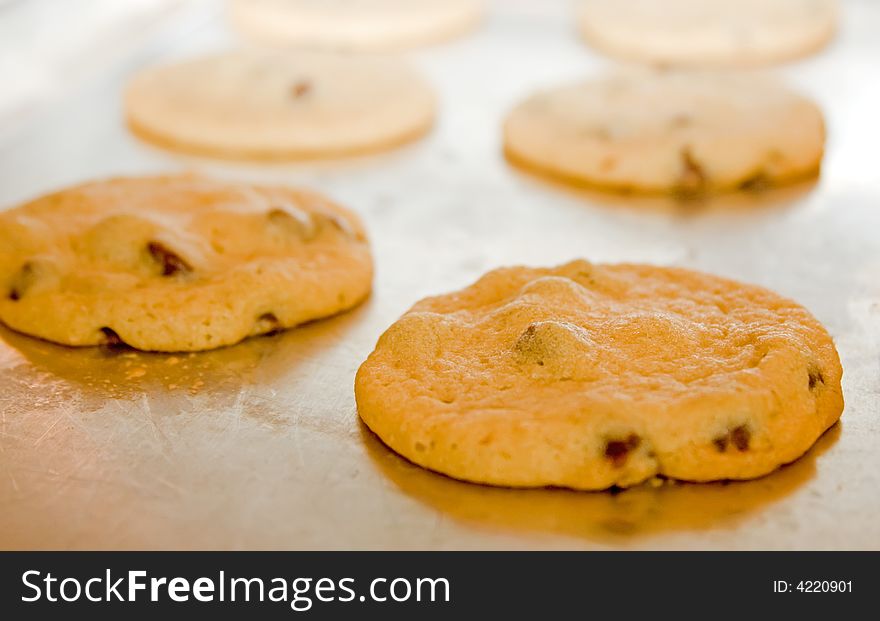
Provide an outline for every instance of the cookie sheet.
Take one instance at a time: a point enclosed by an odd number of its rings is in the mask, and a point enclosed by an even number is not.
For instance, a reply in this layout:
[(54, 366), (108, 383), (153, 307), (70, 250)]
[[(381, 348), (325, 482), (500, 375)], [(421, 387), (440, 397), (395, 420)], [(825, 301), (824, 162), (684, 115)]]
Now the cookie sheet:
[[(20, 200), (88, 178), (186, 169), (227, 178), (313, 186), (361, 213), (371, 233), (377, 268), (373, 298), (353, 312), (282, 334), (199, 355), (164, 355), (67, 349), (0, 329), (0, 548), (345, 548), (396, 549), (659, 548), (714, 549), (880, 548), (880, 296), (880, 183), (872, 139), (880, 134), (880, 90), (875, 79), (880, 47), (880, 5), (869, 0), (845, 0), (841, 35), (824, 53), (777, 69), (788, 81), (816, 99), (826, 114), (830, 136), (821, 180), (791, 188), (698, 201), (612, 196), (563, 188), (509, 167), (500, 154), (500, 122), (511, 105), (536, 89), (605, 70), (611, 64), (579, 41), (564, 3), (495, 1), (488, 22), (472, 36), (408, 54), (434, 84), (441, 98), (439, 123), (425, 140), (385, 154), (342, 161), (261, 166), (175, 156), (141, 143), (125, 130), (119, 96), (127, 74), (151, 63), (232, 44), (220, 6), (210, 3), (190, 5), (144, 33), (112, 66), (81, 82), (22, 124), (0, 133), (0, 206), (10, 207)], [(836, 339), (844, 368), (845, 415), (803, 459), (752, 483), (647, 485), (617, 494), (495, 489), (462, 483), (421, 470), (388, 451), (357, 419), (352, 388), (354, 373), (383, 330), (421, 296), (464, 286), (488, 269), (507, 264), (555, 264), (578, 256), (598, 261), (642, 261), (696, 268), (770, 287), (810, 308)]]

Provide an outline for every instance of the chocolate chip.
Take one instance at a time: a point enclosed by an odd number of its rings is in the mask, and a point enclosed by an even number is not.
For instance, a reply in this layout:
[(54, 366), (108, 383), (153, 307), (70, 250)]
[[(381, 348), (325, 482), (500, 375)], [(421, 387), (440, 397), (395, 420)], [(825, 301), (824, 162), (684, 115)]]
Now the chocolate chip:
[(820, 385), (824, 385), (825, 381), (824, 377), (820, 369), (816, 366), (811, 366), (808, 370), (808, 386), (810, 390), (814, 390)]
[(748, 429), (744, 424), (733, 429), (730, 435), (734, 446), (741, 452), (748, 451), (751, 434)]
[(113, 349), (127, 348), (127, 345), (115, 331), (108, 327), (103, 327), (99, 330), (105, 336), (102, 345), (108, 348)]
[(758, 192), (767, 189), (770, 185), (770, 179), (764, 171), (759, 171), (739, 184), (739, 189), (746, 191), (751, 191)]
[(528, 325), (512, 345), (512, 353), (517, 364), (529, 366), (546, 367), (549, 374), (559, 380), (570, 380), (576, 368), (576, 360), (590, 345), (590, 335), (580, 326), (564, 321), (547, 320), (534, 322)]
[(147, 249), (151, 257), (162, 266), (162, 276), (172, 276), (178, 274), (191, 272), (192, 268), (187, 261), (172, 251), (160, 242), (152, 241), (147, 244)]
[(289, 219), (294, 219), (300, 222), (301, 218), (293, 216), (289, 211), (283, 208), (279, 207), (273, 207), (267, 212), (267, 216), (270, 221), (279, 222), (283, 222)]
[(535, 322), (528, 325), (526, 329), (521, 335), (517, 341), (515, 346), (519, 349), (522, 349), (532, 341), (536, 336), (540, 323)]
[(591, 285), (596, 285), (598, 284), (596, 279), (591, 271), (584, 270), (580, 270), (576, 273), (576, 277), (584, 280)]
[(712, 440), (713, 444), (718, 451), (724, 453), (730, 445), (734, 447), (739, 451), (743, 452), (749, 449), (751, 433), (746, 425), (741, 425), (732, 429), (725, 434), (717, 437)]
[(23, 264), (14, 278), (12, 285), (8, 294), (8, 298), (13, 301), (18, 301), (32, 284), (35, 277), (35, 271), (33, 263), (29, 261)]
[(252, 330), (252, 335), (265, 335), (267, 336), (276, 334), (283, 329), (279, 320), (273, 313), (264, 313), (258, 317), (253, 332)]
[(684, 195), (690, 195), (699, 194), (704, 188), (707, 178), (705, 172), (700, 163), (696, 160), (691, 152), (690, 147), (684, 147), (680, 154), (682, 165), (682, 170), (677, 190)]
[(538, 331), (539, 323), (531, 323), (520, 336), (514, 344), (514, 348), (524, 359), (532, 362), (540, 366), (544, 365), (543, 356), (546, 352), (545, 349), (538, 336)]
[(295, 98), (299, 98), (309, 93), (312, 89), (312, 83), (307, 80), (303, 80), (296, 83), (292, 86), (290, 91), (291, 95)]
[(625, 462), (629, 453), (637, 448), (641, 443), (641, 438), (634, 433), (621, 440), (610, 440), (606, 442), (604, 456), (611, 461), (613, 466), (618, 467), (622, 466)]

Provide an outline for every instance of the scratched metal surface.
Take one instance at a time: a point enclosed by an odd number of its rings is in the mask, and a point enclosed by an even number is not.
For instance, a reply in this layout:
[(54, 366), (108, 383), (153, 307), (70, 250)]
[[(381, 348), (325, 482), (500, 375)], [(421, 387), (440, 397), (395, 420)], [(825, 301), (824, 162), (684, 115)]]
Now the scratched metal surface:
[[(373, 298), (354, 312), (277, 336), (197, 355), (172, 356), (65, 349), (0, 329), (0, 548), (880, 548), (880, 405), (880, 176), (875, 165), (880, 94), (875, 71), (880, 52), (880, 5), (869, 2), (848, 3), (840, 38), (820, 56), (781, 69), (787, 78), (822, 103), (831, 135), (820, 182), (758, 196), (735, 196), (698, 204), (621, 198), (566, 190), (508, 168), (499, 154), (499, 121), (508, 106), (537, 87), (602, 70), (606, 63), (578, 41), (561, 7), (500, 2), (485, 27), (473, 36), (412, 55), (442, 96), (442, 110), (435, 132), (417, 144), (380, 156), (312, 165), (257, 167), (177, 157), (141, 144), (124, 130), (118, 95), (125, 76), (141, 65), (229, 43), (218, 13), (204, 8), (179, 15), (113, 68), (68, 94), (0, 145), (0, 204), (6, 206), (48, 190), (91, 177), (187, 168), (233, 178), (301, 183), (319, 188), (362, 213), (371, 230), (378, 269)], [(804, 459), (766, 478), (745, 484), (644, 487), (613, 495), (549, 490), (519, 491), (478, 487), (424, 472), (392, 454), (357, 422), (352, 391), (353, 374), (383, 329), (419, 297), (465, 285), (489, 268), (511, 263), (552, 264), (578, 256), (604, 261), (633, 260), (694, 267), (768, 286), (805, 304), (830, 328), (842, 356), (847, 405), (843, 418)]]

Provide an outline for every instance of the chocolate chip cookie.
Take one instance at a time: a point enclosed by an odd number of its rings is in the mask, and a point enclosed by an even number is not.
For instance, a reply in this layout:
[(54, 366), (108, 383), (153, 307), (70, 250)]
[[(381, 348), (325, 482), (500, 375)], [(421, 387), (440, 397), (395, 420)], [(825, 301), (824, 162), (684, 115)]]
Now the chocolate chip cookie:
[(825, 140), (824, 120), (817, 106), (767, 77), (740, 73), (660, 71), (630, 71), (564, 86), (534, 95), (515, 107), (504, 123), (504, 149), (510, 161), (572, 183), (623, 191), (690, 195), (738, 189), (753, 189), (815, 176), (819, 173)]
[(578, 260), (549, 270), (518, 267), (495, 270), (461, 291), (424, 299), (384, 332), (375, 349), (357, 373), (355, 390), (360, 417), (389, 447), (419, 465), (467, 481), (515, 487), (558, 486), (587, 490), (631, 486), (656, 476), (692, 481), (755, 478), (798, 458), (839, 418), (843, 407), (840, 364), (832, 338), (805, 308), (766, 289), (684, 269), (626, 264), (602, 266)]
[(233, 25), (245, 35), (259, 43), (280, 46), (294, 45), (336, 49), (394, 49), (438, 42), (467, 31), (479, 21), (482, 13), (482, 2), (478, 0), (232, 0), (230, 7), (230, 16)]
[(612, 55), (637, 61), (671, 65), (708, 66), (741, 66), (765, 64), (784, 61), (804, 56), (823, 47), (836, 32), (838, 17), (838, 0), (579, 0), (577, 7), (577, 22), (583, 36), (598, 49)]
[(136, 135), (166, 148), (206, 155), (242, 159), (286, 159), (336, 156), (386, 149), (421, 136), (432, 126), (435, 112), (434, 93), (418, 74), (400, 59), (317, 52), (239, 50), (149, 68), (134, 76), (125, 93), (125, 107), (129, 126)]
[(15, 330), (66, 345), (126, 345), (146, 351), (197, 351), (233, 344), (251, 335), (264, 334), (337, 313), (355, 306), (370, 293), (372, 260), (362, 224), (355, 214), (310, 191), (227, 183), (191, 176), (164, 176), (97, 181), (59, 191), (0, 214), (0, 320)]

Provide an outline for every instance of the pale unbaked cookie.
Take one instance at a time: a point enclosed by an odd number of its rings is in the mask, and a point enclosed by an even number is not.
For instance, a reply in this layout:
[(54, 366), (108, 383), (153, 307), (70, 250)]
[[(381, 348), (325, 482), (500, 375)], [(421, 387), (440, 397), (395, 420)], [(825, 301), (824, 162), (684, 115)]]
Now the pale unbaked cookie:
[(136, 134), (167, 147), (209, 155), (250, 158), (287, 158), (331, 156), (385, 149), (413, 139), (429, 130), (435, 115), (435, 96), (425, 82), (405, 64), (395, 59), (312, 52), (274, 52), (242, 50), (151, 68), (137, 75), (128, 86), (125, 97), (126, 117)]
[(744, 66), (778, 62), (800, 57), (818, 50), (832, 38), (836, 30), (838, 11), (837, 0), (580, 0), (577, 12), (578, 25), (583, 36), (598, 49), (616, 56), (644, 62), (698, 66)]
[(732, 73), (660, 71), (626, 71), (603, 78), (568, 85), (534, 95), (515, 107), (506, 119), (503, 130), (505, 151), (511, 161), (572, 182), (629, 191), (694, 193), (756, 187), (786, 182), (818, 174), (824, 149), (825, 130), (821, 111), (810, 101), (790, 91), (766, 76)]
[(257, 41), (278, 46), (297, 45), (337, 49), (393, 49), (433, 43), (456, 36), (474, 27), (482, 16), (482, 2), (475, 0), (232, 0), (230, 10), (232, 23), (245, 35)]
[(276, 331), (351, 308), (369, 295), (373, 264), (361, 222), (352, 213), (309, 191), (226, 183), (190, 176), (123, 178), (88, 183), (45, 196), (0, 214), (0, 320), (15, 330), (66, 345), (124, 344), (147, 351), (196, 351), (233, 344), (249, 336)]
[(355, 390), (360, 417), (392, 449), (421, 466), (464, 480), (506, 486), (559, 486), (584, 489), (630, 486), (657, 475), (692, 481), (758, 478), (802, 455), (842, 413), (841, 366), (831, 337), (806, 309), (765, 289), (683, 269), (636, 265), (593, 265), (583, 260), (548, 269), (517, 267), (495, 270), (464, 290), (420, 301), (385, 332), (357, 375)]

